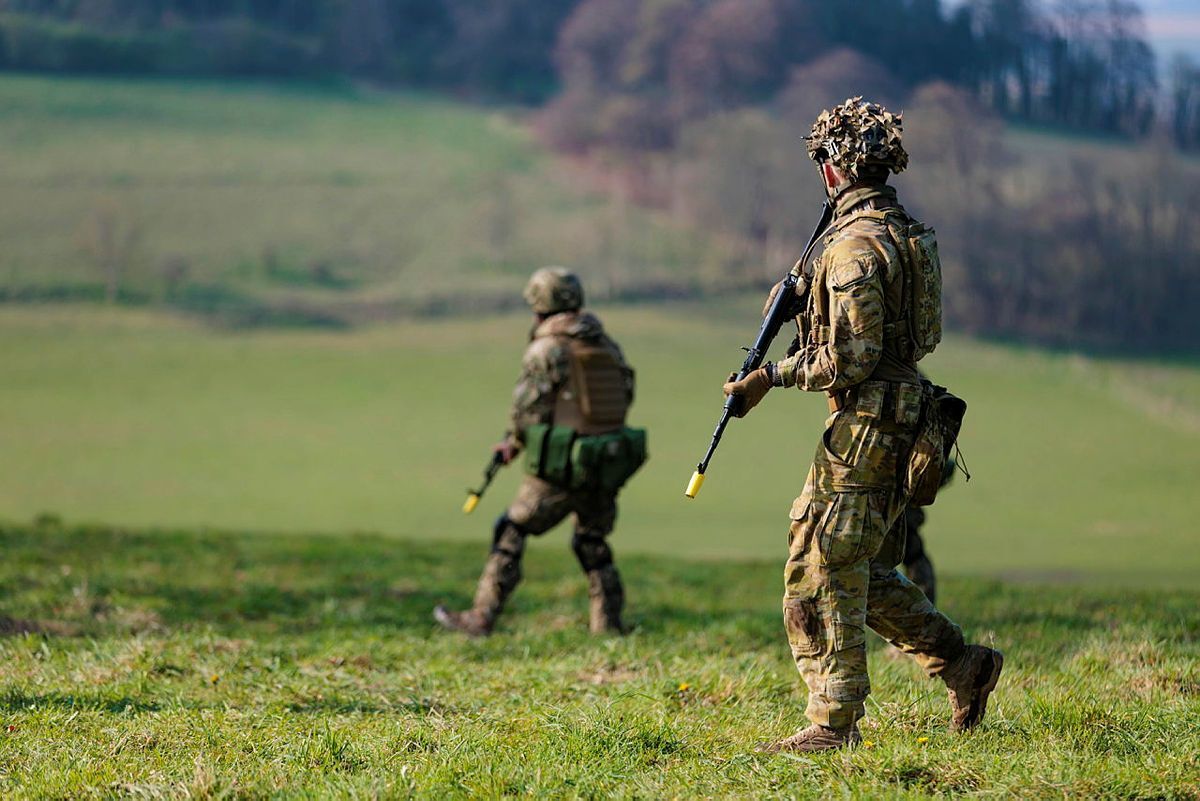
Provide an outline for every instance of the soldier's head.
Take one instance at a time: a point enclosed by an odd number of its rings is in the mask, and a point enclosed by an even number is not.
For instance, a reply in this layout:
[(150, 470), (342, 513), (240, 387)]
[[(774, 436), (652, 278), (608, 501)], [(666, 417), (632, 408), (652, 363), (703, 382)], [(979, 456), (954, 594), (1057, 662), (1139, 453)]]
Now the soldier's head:
[(808, 153), (821, 171), (827, 194), (832, 198), (855, 184), (886, 182), (890, 173), (899, 173), (907, 167), (908, 156), (902, 145), (902, 114), (893, 114), (880, 105), (863, 101), (862, 97), (855, 97), (821, 113), (813, 124), (810, 134), (806, 137)]
[(562, 267), (545, 267), (534, 272), (522, 293), (524, 298), (536, 315), (544, 318), (558, 313), (576, 311), (583, 306), (584, 298), (582, 285), (578, 277), (572, 272)]

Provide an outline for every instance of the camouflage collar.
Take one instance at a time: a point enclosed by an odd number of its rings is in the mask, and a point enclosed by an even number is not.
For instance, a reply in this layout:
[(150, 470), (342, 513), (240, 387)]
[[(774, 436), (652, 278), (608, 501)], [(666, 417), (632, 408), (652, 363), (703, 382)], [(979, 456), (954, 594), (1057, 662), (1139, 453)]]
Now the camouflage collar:
[(604, 332), (601, 323), (594, 315), (586, 311), (570, 311), (553, 314), (540, 323), (535, 324), (530, 336), (531, 340), (544, 337), (563, 336), (578, 338), (593, 338)]
[(835, 208), (835, 218), (840, 218), (859, 210), (867, 202), (876, 198), (882, 198), (887, 201), (887, 205), (898, 205), (896, 189), (886, 184), (872, 184), (849, 188), (837, 198)]

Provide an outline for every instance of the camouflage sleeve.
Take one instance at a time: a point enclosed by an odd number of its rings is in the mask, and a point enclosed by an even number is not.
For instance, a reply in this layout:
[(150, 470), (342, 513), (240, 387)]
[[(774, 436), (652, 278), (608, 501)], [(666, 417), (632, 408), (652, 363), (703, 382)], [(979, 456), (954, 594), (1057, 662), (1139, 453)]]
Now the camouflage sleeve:
[(777, 363), (777, 375), (784, 386), (796, 386), (808, 391), (836, 391), (859, 383), (870, 376), (882, 353), (883, 328), (885, 313), (883, 290), (877, 257), (868, 252), (859, 251), (843, 255), (834, 254), (825, 276), (828, 291), (830, 320), (828, 341), (807, 347)]
[(518, 446), (524, 445), (524, 431), (531, 425), (550, 422), (558, 393), (567, 380), (569, 372), (569, 358), (566, 346), (551, 336), (534, 340), (527, 349), (522, 360), (521, 371), (513, 391), (508, 438)]

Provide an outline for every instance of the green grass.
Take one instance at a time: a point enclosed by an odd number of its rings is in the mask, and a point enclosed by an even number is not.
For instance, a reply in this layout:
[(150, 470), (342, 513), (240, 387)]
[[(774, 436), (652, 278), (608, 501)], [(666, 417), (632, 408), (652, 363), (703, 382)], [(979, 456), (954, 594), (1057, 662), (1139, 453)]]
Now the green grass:
[[(0, 507), (4, 519), (26, 521), (45, 511), (67, 519), (139, 526), (173, 525), (267, 531), (374, 531), (411, 538), (483, 542), (516, 486), (519, 469), (504, 471), (473, 517), (459, 513), (465, 488), (477, 482), (491, 444), (504, 428), (508, 399), (529, 322), (524, 315), (397, 325), (340, 333), (282, 331), (232, 335), (149, 314), (9, 309), (0, 314), (0, 409)], [(938, 565), (957, 575), (1194, 586), (1200, 563), (1195, 536), (1195, 490), (1200, 481), (1200, 370), (1191, 365), (1094, 359), (952, 339), (927, 361), (931, 374), (971, 403), (961, 444), (974, 479), (956, 481), (930, 511), (928, 542)], [(783, 558), (790, 501), (799, 492), (826, 413), (822, 396), (777, 391), (747, 420), (733, 422), (698, 500), (684, 500), (683, 488), (705, 446), (720, 407), (720, 380), (742, 357), (737, 347), (751, 335), (755, 304), (752, 298), (723, 309), (690, 305), (600, 310), (639, 372), (639, 395), (630, 421), (650, 429), (651, 460), (622, 495), (622, 515), (614, 541), (618, 553), (661, 553), (710, 558)]]
[(280, 536), (161, 530), (64, 529), (51, 525), (0, 528), (0, 603), (5, 613), (42, 631), (0, 637), (0, 792), (7, 797), (201, 798), (287, 796), (452, 797), (530, 794), (559, 797), (856, 797), (954, 795), (1042, 797), (1196, 798), (1200, 793), (1200, 761), (1194, 737), (1200, 725), (1200, 595), (1192, 591), (1134, 591), (955, 579), (943, 583), (946, 608), (976, 637), (1006, 650), (1006, 673), (981, 730), (963, 737), (947, 734), (945, 693), (907, 662), (890, 660), (872, 643), (873, 690), (863, 731), (868, 745), (851, 753), (800, 758), (754, 754), (753, 745), (803, 726), (804, 695), (781, 632), (778, 563), (631, 557), (622, 559), (636, 632), (625, 639), (592, 638), (585, 633), (585, 589), (561, 535), (532, 543), (523, 583), (496, 637), (478, 642), (435, 631), (428, 614), (435, 602), (466, 603), (485, 546), (417, 543), (371, 536)]
[(161, 297), (168, 271), (184, 268), (186, 285), (211, 287), (280, 305), (309, 304), (336, 315), (370, 319), (400, 306), (517, 292), (533, 264), (565, 262), (603, 272), (594, 291), (619, 291), (635, 282), (672, 277), (689, 281), (695, 270), (716, 269), (724, 251), (664, 217), (609, 200), (581, 170), (570, 171), (531, 142), (528, 131), (502, 110), (485, 110), (414, 94), (384, 94), (346, 87), (145, 80), (53, 78), (0, 75), (0, 288), (11, 291), (100, 285), (103, 277), (96, 257), (104, 239), (94, 221), (105, 218), (116, 258), (127, 263), (123, 284), (134, 296)]

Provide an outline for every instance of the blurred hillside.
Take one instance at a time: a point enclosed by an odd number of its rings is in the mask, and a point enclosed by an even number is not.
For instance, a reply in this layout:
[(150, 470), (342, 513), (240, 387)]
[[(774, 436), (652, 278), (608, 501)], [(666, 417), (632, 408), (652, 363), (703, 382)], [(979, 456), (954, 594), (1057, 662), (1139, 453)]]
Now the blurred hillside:
[(646, 212), (598, 191), (590, 176), (546, 155), (511, 117), (435, 99), (350, 90), (150, 81), (0, 77), (0, 236), (0, 293), (11, 302), (108, 299), (127, 305), (163, 305), (233, 325), (299, 324), (340, 326), (388, 318), (520, 305), (519, 291), (533, 264), (560, 261), (586, 269), (595, 298), (694, 290), (704, 273), (716, 282), (721, 249), (660, 213)]
[[(5, 255), (0, 256), (0, 298), (11, 301), (82, 300), (164, 305), (234, 325), (352, 325), (373, 320), (509, 307), (522, 276), (537, 264), (563, 262), (585, 271), (595, 298), (636, 300), (693, 297), (766, 286), (791, 264), (811, 225), (820, 193), (799, 139), (820, 109), (860, 94), (904, 110), (911, 169), (897, 179), (905, 203), (938, 230), (945, 263), (946, 323), (962, 332), (1080, 348), (1195, 351), (1200, 332), (1200, 228), (1191, 224), (1199, 205), (1200, 67), (1185, 55), (1161, 63), (1150, 47), (1145, 14), (1136, 2), (1009, 0), (884, 0), (863, 5), (810, 0), (559, 0), (482, 4), (466, 0), (275, 0), (247, 3), (230, 0), (0, 0), (0, 66), (45, 72), (142, 74), (154, 80), (7, 77), (0, 84)], [(305, 79), (269, 87), (162, 78), (198, 75)], [(406, 86), (400, 96), (362, 86)]]
[[(173, 308), (228, 325), (354, 325), (377, 320), (511, 308), (532, 265), (560, 262), (582, 270), (594, 300), (641, 300), (696, 297), (767, 285), (790, 266), (808, 233), (820, 199), (819, 186), (795, 136), (813, 107), (845, 97), (856, 80), (844, 67), (862, 66), (863, 57), (841, 50), (824, 63), (829, 77), (789, 89), (778, 113), (748, 108), (707, 117), (683, 128), (680, 146), (661, 153), (597, 146), (584, 155), (552, 154), (531, 134), (529, 113), (482, 109), (431, 97), (350, 88), (157, 80), (0, 77), (0, 238), (0, 296), (9, 302), (86, 301)], [(1180, 350), (1196, 343), (1200, 230), (1188, 223), (1200, 196), (1200, 165), (1164, 147), (1006, 126), (948, 84), (931, 84), (913, 94), (905, 105), (914, 167), (897, 178), (904, 201), (938, 227), (945, 261), (948, 320), (962, 330), (1065, 344)]]

